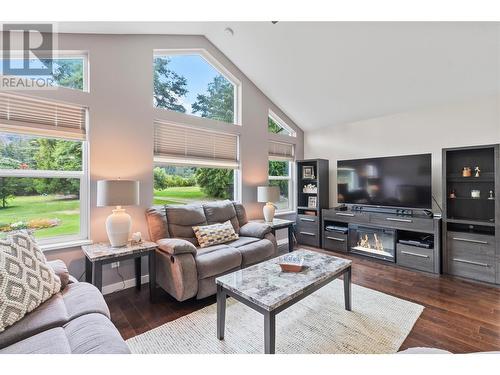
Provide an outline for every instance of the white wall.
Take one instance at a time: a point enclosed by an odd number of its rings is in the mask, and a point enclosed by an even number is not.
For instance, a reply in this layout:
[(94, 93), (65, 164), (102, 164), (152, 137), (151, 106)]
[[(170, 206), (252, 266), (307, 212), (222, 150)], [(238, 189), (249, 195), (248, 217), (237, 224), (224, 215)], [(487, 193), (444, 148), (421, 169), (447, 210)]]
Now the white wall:
[(330, 160), (330, 201), (333, 207), (337, 201), (336, 178), (336, 160), (370, 157), (425, 153), (432, 153), (432, 171), (433, 193), (441, 205), (442, 200), (441, 185), (441, 149), (449, 147), (500, 143), (500, 96), (487, 97), (440, 107), (429, 108), (351, 123), (333, 126), (312, 131), (306, 132), (304, 142), (305, 158), (324, 158)]
[[(270, 109), (298, 133), (296, 138), (287, 137), (288, 141), (296, 143), (296, 158), (303, 158), (303, 132), (253, 84), (243, 73), (203, 36), (60, 34), (58, 44), (59, 50), (85, 51), (89, 54), (90, 76), (90, 93), (60, 88), (52, 91), (22, 92), (30, 95), (61, 100), (89, 106), (89, 126), (90, 214), (90, 231), (92, 241), (107, 241), (104, 222), (111, 208), (96, 208), (96, 180), (113, 178), (136, 179), (140, 181), (140, 206), (127, 208), (133, 219), (133, 231), (140, 231), (147, 236), (147, 229), (144, 212), (152, 204), (153, 138), (153, 119), (158, 119), (227, 131), (240, 135), (241, 178), (242, 182), (242, 201), (246, 207), (250, 218), (260, 217), (262, 204), (256, 203), (258, 185), (267, 184), (268, 148), (267, 116)], [(241, 127), (170, 111), (153, 109), (153, 51), (160, 49), (205, 49), (242, 83), (242, 112)], [(46, 253), (49, 259), (60, 258), (67, 262), (73, 275), (80, 276), (84, 271), (83, 253), (79, 247)], [(121, 281), (116, 271), (106, 267), (103, 273), (103, 285)], [(119, 269), (126, 280), (133, 277), (133, 262), (126, 262)], [(147, 265), (143, 264), (143, 275), (147, 272)]]

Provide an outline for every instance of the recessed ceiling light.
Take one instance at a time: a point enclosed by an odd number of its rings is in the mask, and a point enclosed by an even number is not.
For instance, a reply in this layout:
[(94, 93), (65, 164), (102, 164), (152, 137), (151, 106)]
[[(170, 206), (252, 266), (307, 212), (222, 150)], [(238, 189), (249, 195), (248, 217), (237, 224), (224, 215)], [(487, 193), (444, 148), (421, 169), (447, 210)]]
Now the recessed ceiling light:
[(230, 27), (226, 27), (228, 28), (225, 28), (224, 32), (229, 36), (233, 36), (234, 34), (233, 28), (232, 30)]
[(278, 23), (278, 21), (271, 21), (272, 24), (274, 24)]

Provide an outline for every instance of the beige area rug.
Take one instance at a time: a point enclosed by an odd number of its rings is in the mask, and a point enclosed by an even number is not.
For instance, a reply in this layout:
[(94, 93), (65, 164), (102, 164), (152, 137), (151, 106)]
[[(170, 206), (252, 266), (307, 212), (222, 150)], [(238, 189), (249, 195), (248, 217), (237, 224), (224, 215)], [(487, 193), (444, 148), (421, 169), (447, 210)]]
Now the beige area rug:
[[(360, 286), (352, 284), (352, 312), (345, 311), (344, 307), (343, 284), (341, 280), (337, 279), (276, 316), (276, 353), (396, 353), (423, 310), (423, 306)], [(128, 340), (127, 343), (133, 353), (142, 354), (166, 353), (171, 354), (228, 353), (263, 353), (264, 349), (263, 315), (229, 297), (227, 302), (225, 340), (219, 341), (216, 336), (216, 303)]]

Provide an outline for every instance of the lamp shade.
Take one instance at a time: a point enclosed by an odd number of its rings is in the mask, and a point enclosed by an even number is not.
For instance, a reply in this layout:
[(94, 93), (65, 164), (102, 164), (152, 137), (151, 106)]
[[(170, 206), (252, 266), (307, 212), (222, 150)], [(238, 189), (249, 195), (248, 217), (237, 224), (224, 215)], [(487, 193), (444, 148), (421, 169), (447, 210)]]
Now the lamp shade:
[(280, 196), (280, 191), (278, 186), (259, 186), (258, 189), (258, 202), (276, 202), (279, 200)]
[(129, 180), (99, 180), (97, 183), (97, 207), (112, 206), (126, 206), (139, 205), (139, 181)]

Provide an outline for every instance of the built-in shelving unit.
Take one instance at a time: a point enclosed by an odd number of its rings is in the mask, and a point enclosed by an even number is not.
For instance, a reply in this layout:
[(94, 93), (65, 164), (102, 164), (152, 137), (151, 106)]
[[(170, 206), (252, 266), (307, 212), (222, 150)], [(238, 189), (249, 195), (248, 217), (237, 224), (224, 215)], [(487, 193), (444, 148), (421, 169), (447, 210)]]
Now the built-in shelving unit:
[(297, 240), (299, 243), (317, 247), (321, 247), (321, 210), (329, 207), (329, 164), (328, 160), (322, 159), (309, 159), (305, 160), (297, 161), (297, 229), (296, 227)]
[[(464, 277), (486, 282), (500, 284), (500, 208), (498, 198), (500, 185), (499, 152), (499, 145), (478, 146), (443, 149), (443, 195), (444, 199), (443, 228), (444, 272), (458, 276)], [(471, 168), (470, 176), (463, 173), (464, 168)], [(477, 174), (476, 167), (480, 170)]]

